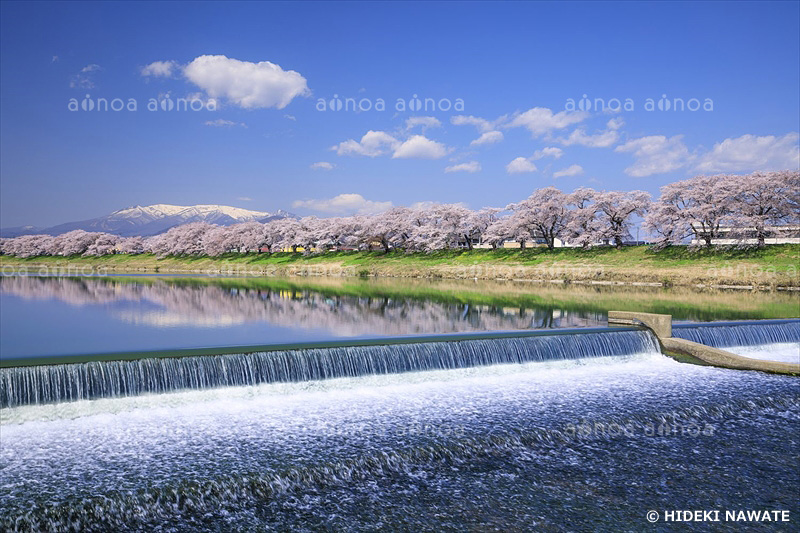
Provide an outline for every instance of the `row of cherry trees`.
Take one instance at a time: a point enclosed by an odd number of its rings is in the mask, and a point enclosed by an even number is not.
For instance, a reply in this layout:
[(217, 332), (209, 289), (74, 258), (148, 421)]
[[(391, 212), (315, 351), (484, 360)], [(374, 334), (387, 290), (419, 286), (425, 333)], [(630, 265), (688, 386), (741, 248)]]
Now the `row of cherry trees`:
[(708, 245), (732, 228), (739, 239), (755, 238), (760, 245), (776, 232), (776, 225), (800, 224), (800, 175), (796, 171), (748, 174), (703, 176), (670, 184), (662, 188), (660, 198), (653, 203), (645, 191), (599, 191), (583, 187), (567, 194), (554, 187), (539, 189), (526, 199), (502, 208), (489, 208), (473, 211), (459, 204), (437, 204), (420, 208), (398, 207), (377, 215), (328, 218), (307, 217), (278, 219), (266, 223), (250, 222), (228, 226), (194, 223), (179, 226), (152, 237), (121, 237), (109, 234), (77, 230), (57, 236), (30, 235), (0, 240), (0, 253), (22, 257), (46, 255), (74, 255), (97, 256), (115, 253), (153, 253), (159, 256), (216, 256), (233, 251), (250, 252), (293, 250), (366, 249), (378, 246), (384, 250), (428, 251), (461, 247), (471, 248), (475, 242), (497, 247), (510, 240), (521, 244), (540, 243), (552, 248), (560, 241), (573, 246), (588, 247), (602, 243), (620, 246), (631, 237), (632, 224), (643, 218), (644, 228), (655, 236), (658, 245), (682, 242), (692, 236), (699, 243)]
[(800, 173), (796, 171), (758, 172), (748, 175), (724, 175), (702, 176), (669, 184), (661, 188), (661, 197), (651, 205), (643, 227), (654, 234), (658, 245), (674, 244), (690, 237), (699, 244), (711, 245), (713, 240), (721, 238), (754, 239), (759, 246), (764, 246), (766, 238), (776, 236), (782, 231), (797, 235), (797, 226), (800, 222)]

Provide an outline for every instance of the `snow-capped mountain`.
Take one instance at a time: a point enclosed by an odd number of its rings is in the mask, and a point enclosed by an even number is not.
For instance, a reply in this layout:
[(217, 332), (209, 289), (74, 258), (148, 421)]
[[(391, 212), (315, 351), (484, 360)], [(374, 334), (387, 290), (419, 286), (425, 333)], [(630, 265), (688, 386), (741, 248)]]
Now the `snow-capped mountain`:
[(111, 233), (126, 236), (145, 236), (158, 234), (178, 225), (194, 222), (204, 222), (221, 225), (229, 225), (242, 222), (253, 221), (263, 222), (279, 218), (294, 217), (296, 216), (281, 209), (274, 213), (249, 210), (235, 207), (216, 205), (179, 206), (166, 204), (157, 204), (148, 206), (134, 206), (119, 210), (105, 216), (87, 220), (62, 224), (48, 228), (36, 228), (28, 226), (0, 230), (0, 236), (11, 237), (24, 234), (42, 234), (57, 235), (78, 229)]

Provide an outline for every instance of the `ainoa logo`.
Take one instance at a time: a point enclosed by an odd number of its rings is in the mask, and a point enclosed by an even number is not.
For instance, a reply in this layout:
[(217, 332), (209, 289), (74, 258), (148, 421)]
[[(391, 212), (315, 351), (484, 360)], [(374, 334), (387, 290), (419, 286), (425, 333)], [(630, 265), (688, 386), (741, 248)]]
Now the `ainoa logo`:
[[(408, 111), (417, 112), (453, 111), (464, 112), (464, 99), (458, 98), (452, 100), (448, 98), (437, 99), (433, 98), (420, 98), (416, 93), (409, 99), (397, 98), (393, 107), (394, 112), (404, 112)], [(355, 112), (378, 111), (386, 111), (386, 101), (382, 98), (373, 99), (369, 98), (354, 98), (348, 97), (340, 98), (338, 94), (334, 94), (332, 99), (318, 98), (316, 105), (317, 111), (350, 111)]]
[[(112, 111), (119, 112), (124, 110), (133, 112), (138, 111), (138, 101), (134, 98), (115, 98), (111, 99), (102, 97), (92, 98), (90, 94), (86, 94), (84, 99), (70, 98), (67, 106), (69, 111)], [(217, 107), (216, 99), (210, 98), (206, 100), (197, 97), (183, 98), (174, 98), (168, 97), (150, 98), (147, 102), (145, 108), (149, 111), (216, 111)]]
[[(580, 99), (567, 98), (565, 105), (565, 111), (602, 111), (619, 112), (624, 111), (628, 112), (635, 111), (635, 101), (631, 98), (621, 98), (613, 97), (608, 99), (599, 97), (591, 99), (584, 93)], [(692, 98), (687, 99), (679, 97), (669, 98), (666, 94), (662, 94), (661, 98), (657, 100), (652, 98), (645, 99), (643, 107), (645, 111), (701, 111), (713, 111), (713, 100), (709, 98), (700, 99)]]

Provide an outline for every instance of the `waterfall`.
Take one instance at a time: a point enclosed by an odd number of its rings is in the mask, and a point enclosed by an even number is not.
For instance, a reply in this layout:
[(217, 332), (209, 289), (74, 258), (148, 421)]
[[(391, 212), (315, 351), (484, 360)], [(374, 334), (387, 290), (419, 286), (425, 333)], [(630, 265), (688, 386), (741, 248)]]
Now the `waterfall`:
[(738, 346), (752, 346), (782, 343), (795, 343), (800, 342), (800, 321), (777, 321), (747, 324), (721, 324), (679, 325), (673, 326), (673, 336), (706, 345), (720, 348)]
[(279, 382), (294, 382), (432, 370), (445, 370), (490, 365), (635, 354), (659, 351), (656, 340), (650, 333), (642, 331), (620, 331), (616, 332), (543, 335), (539, 336), (360, 346), (345, 346), (239, 354), (181, 357), (154, 357), (128, 361), (96, 361), (79, 363), (6, 368), (0, 369), (0, 407), (5, 407), (156, 393), (186, 389), (204, 389), (229, 386), (243, 386)]

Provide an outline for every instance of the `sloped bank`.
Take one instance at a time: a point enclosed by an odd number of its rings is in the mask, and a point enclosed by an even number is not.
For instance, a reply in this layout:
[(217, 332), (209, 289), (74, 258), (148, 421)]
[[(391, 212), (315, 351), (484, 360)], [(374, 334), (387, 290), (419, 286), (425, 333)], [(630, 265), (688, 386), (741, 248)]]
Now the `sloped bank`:
[(133, 256), (113, 255), (98, 257), (43, 257), (24, 259), (0, 256), (0, 267), (5, 275), (20, 273), (52, 275), (102, 275), (133, 272), (206, 275), (211, 276), (247, 276), (374, 277), (486, 280), (510, 280), (539, 283), (569, 283), (595, 285), (689, 286), (693, 287), (796, 290), (800, 288), (798, 269), (800, 245), (782, 245), (760, 250), (726, 250), (693, 252), (682, 250), (654, 252), (644, 247), (590, 250), (482, 250), (423, 253), (332, 252), (307, 256), (289, 253), (237, 255), (229, 254), (219, 257), (172, 257), (160, 258), (147, 254)]

